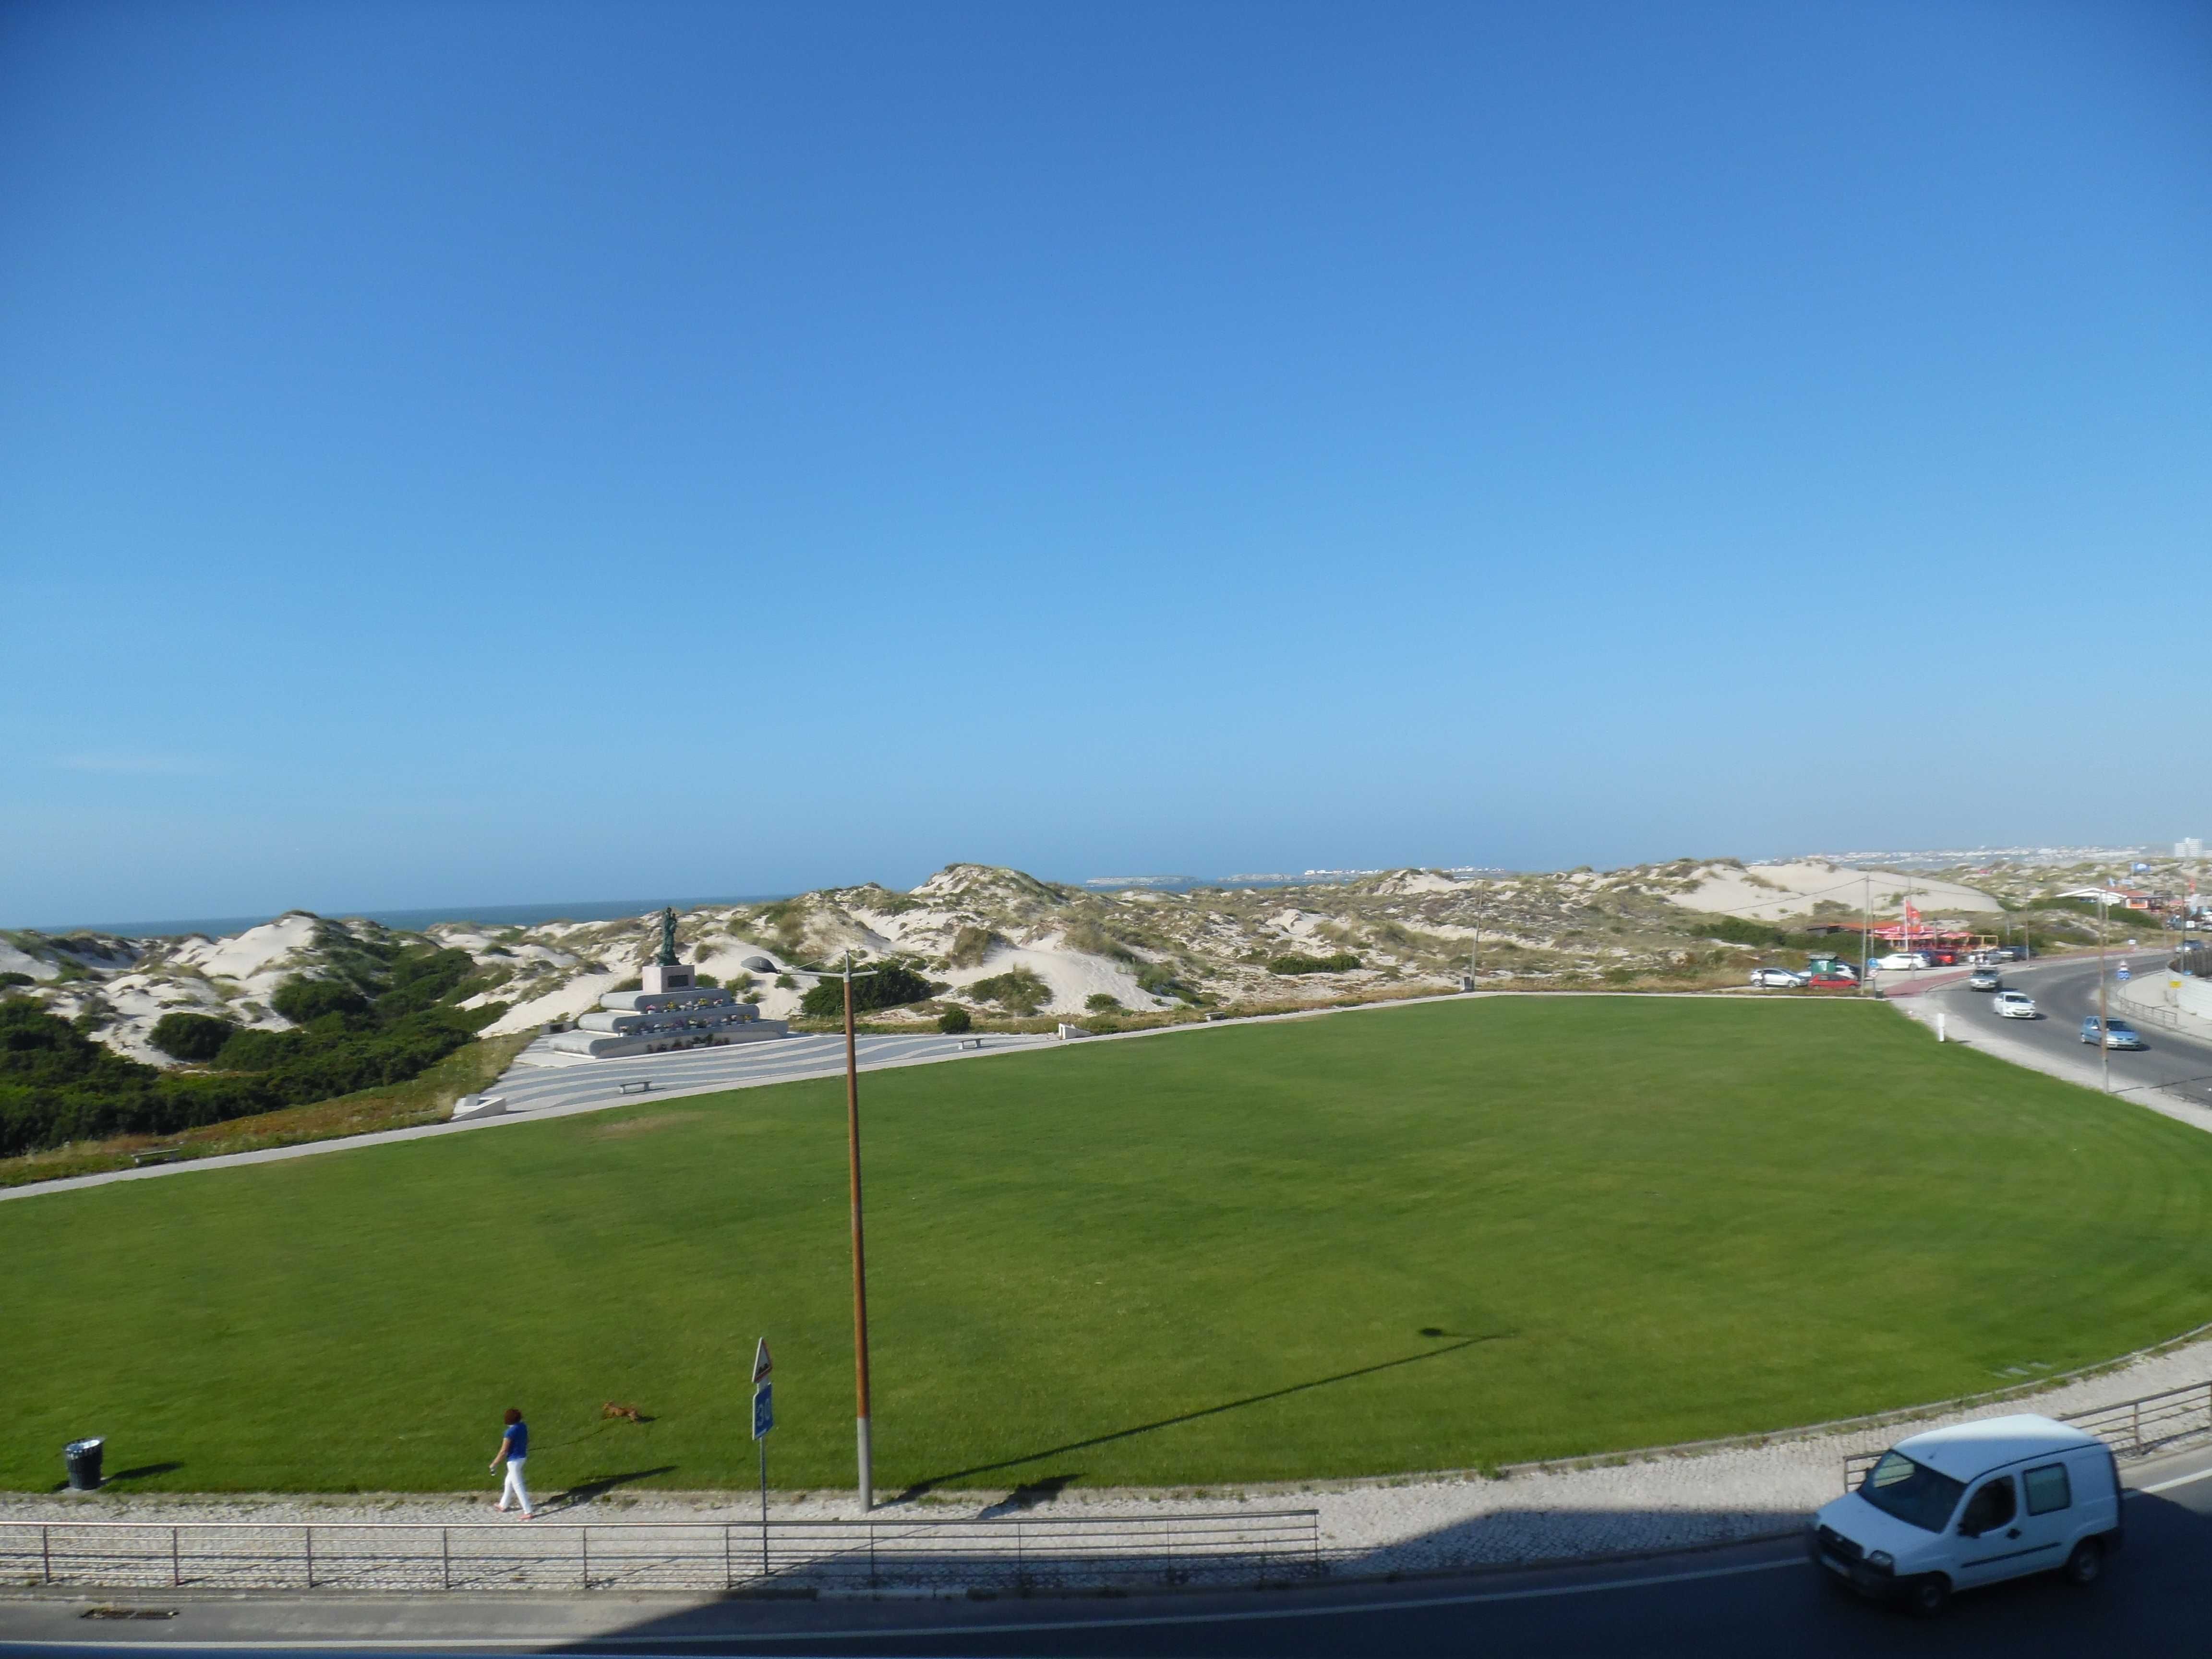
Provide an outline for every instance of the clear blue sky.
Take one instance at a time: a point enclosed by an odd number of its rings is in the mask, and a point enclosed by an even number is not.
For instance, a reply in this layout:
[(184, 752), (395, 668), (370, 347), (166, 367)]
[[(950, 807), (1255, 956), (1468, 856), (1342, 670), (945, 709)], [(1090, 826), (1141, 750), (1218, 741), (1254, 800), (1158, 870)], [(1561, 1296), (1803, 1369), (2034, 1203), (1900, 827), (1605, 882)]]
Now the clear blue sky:
[(1528, 866), (1828, 847), (2211, 836), (2212, 9), (2136, 3), (1577, 5), (100, 3), (18, 3), (0, 14), (0, 922), (796, 889), (987, 860), (1058, 877), (1474, 861)]

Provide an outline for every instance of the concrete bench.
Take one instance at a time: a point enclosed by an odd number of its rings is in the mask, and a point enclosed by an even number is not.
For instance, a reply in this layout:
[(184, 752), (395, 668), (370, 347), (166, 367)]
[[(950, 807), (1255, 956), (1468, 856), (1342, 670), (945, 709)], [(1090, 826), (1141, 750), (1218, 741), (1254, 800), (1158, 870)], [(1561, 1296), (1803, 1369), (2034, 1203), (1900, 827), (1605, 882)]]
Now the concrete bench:
[(651, 1080), (637, 1080), (619, 1085), (617, 1090), (618, 1094), (624, 1095), (649, 1091), (654, 1086)]

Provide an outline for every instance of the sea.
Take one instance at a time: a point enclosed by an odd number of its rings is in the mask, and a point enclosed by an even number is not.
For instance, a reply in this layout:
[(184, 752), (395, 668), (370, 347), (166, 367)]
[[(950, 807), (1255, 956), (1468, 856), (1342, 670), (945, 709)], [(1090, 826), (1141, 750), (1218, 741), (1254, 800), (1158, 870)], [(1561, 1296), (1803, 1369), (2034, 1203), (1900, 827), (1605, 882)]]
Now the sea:
[[(666, 899), (602, 900), (558, 903), (493, 906), (451, 906), (428, 908), (331, 911), (333, 917), (368, 919), (398, 930), (415, 931), (439, 922), (465, 921), (488, 927), (525, 926), (556, 921), (594, 921), (639, 916), (672, 904), (679, 913), (699, 906), (769, 902), (792, 895), (771, 894)], [(163, 938), (201, 934), (213, 939), (231, 935), (275, 919), (276, 912), (241, 915), (118, 922), (79, 923), (29, 929), (52, 937), (76, 933), (104, 933), (128, 938)]]

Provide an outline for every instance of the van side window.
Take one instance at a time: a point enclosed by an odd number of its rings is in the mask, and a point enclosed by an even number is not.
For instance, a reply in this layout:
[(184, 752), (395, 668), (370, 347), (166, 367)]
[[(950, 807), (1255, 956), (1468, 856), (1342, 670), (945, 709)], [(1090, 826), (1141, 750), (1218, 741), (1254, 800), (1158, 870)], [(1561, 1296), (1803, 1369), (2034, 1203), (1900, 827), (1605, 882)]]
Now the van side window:
[(2016, 1500), (2011, 1477), (2000, 1475), (1984, 1485), (1969, 1500), (1960, 1520), (1961, 1533), (1982, 1534), (2009, 1523), (2017, 1513)]
[(2055, 1464), (2026, 1470), (2023, 1479), (2027, 1513), (2039, 1515), (2070, 1507), (2070, 1482), (2064, 1465)]

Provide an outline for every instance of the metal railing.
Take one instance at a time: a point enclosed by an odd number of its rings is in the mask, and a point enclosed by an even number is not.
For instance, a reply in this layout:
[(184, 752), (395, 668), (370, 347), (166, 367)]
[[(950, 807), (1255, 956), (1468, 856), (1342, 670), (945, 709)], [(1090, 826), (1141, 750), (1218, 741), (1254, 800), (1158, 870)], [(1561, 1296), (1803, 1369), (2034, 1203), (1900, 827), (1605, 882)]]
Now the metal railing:
[(1102, 1517), (593, 1523), (544, 1519), (526, 1523), (0, 1522), (0, 1582), (109, 1588), (190, 1588), (198, 1589), (339, 1589), (418, 1592), (462, 1590), (714, 1590), (807, 1594), (927, 1588), (1069, 1591), (1143, 1585), (1249, 1585), (1292, 1582), (1325, 1571), (1316, 1510), (1215, 1515)]
[[(2188, 1385), (2100, 1408), (2061, 1415), (2057, 1419), (2104, 1440), (2118, 1457), (2138, 1457), (2193, 1436), (2212, 1432), (2212, 1382)], [(1851, 1492), (1883, 1453), (1851, 1454), (1844, 1458), (1844, 1491)]]

